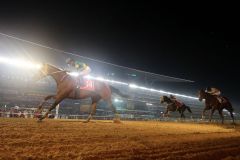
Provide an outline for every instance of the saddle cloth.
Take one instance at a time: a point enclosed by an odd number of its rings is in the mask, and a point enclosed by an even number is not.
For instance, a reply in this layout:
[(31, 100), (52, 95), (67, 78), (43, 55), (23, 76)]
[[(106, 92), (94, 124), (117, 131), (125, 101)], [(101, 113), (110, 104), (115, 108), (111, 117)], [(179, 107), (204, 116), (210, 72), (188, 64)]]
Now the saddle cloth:
[(179, 108), (183, 106), (183, 103), (179, 101), (175, 100), (174, 101), (175, 105)]
[(79, 83), (77, 88), (79, 88), (81, 90), (95, 91), (94, 82), (94, 81), (88, 79), (84, 79), (79, 82), (81, 83)]

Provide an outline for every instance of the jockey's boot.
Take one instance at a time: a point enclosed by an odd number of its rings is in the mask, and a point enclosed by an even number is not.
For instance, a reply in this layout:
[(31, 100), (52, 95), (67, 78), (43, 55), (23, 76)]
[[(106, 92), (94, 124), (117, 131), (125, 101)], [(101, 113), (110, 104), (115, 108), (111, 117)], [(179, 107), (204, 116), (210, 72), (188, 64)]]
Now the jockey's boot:
[(217, 96), (218, 101), (221, 103), (223, 103), (223, 99), (219, 96)]

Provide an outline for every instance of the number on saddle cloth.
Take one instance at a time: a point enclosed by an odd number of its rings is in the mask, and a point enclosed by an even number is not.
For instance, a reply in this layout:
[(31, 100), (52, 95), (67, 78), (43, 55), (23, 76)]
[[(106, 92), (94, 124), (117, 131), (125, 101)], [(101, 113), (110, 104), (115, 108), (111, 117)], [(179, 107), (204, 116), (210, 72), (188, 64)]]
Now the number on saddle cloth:
[(94, 91), (95, 89), (94, 85), (94, 81), (87, 79), (88, 80), (84, 79), (78, 80), (80, 81), (79, 85), (80, 83), (79, 89), (84, 90)]

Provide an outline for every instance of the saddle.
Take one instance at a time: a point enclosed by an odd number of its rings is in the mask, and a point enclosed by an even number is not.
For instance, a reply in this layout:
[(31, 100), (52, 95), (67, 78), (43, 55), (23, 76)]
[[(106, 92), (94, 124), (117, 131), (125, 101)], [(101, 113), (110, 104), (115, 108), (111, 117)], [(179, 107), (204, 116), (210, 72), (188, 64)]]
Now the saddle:
[(174, 104), (178, 107), (176, 108), (179, 108), (183, 106), (183, 103), (177, 100), (174, 100)]

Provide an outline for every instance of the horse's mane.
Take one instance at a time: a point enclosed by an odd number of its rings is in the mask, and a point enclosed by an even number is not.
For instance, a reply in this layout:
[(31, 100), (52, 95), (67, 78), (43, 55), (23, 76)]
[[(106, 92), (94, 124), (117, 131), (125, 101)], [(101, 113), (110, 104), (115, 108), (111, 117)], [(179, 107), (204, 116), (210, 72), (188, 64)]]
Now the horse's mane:
[(163, 97), (167, 99), (171, 99), (169, 97), (164, 95)]
[(164, 97), (163, 95), (164, 101), (172, 101), (169, 97), (164, 95)]
[(211, 94), (207, 92), (203, 89), (200, 89), (199, 92), (203, 92), (205, 95), (212, 96)]
[(44, 63), (47, 65), (53, 68), (57, 69), (61, 71), (63, 71), (65, 70), (54, 65), (48, 63)]

